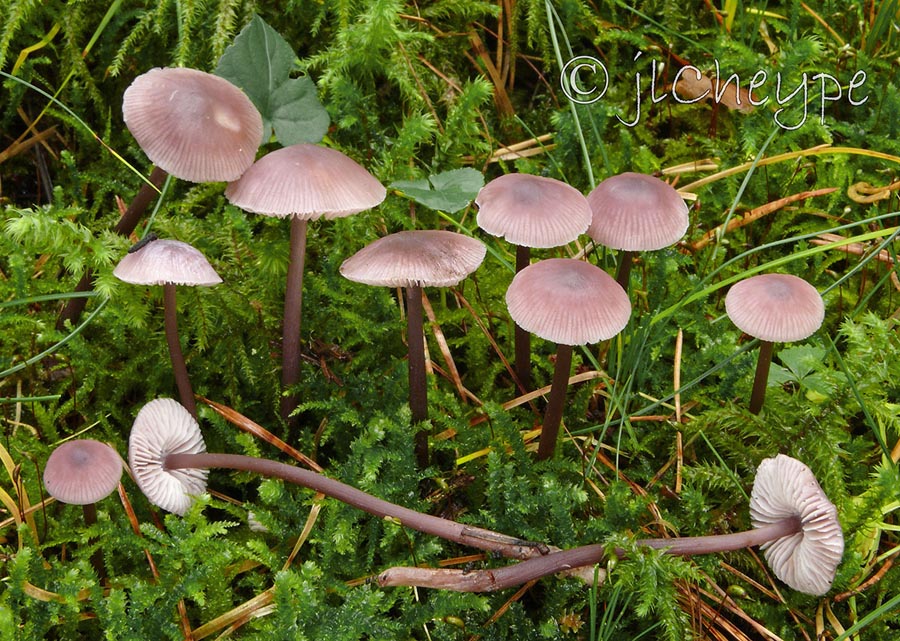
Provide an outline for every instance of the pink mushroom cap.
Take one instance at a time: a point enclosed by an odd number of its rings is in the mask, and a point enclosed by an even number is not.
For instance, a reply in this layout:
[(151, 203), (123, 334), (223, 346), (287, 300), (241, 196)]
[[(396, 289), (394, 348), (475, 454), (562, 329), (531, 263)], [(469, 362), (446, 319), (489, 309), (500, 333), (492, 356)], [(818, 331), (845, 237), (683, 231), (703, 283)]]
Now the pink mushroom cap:
[(63, 503), (79, 505), (92, 504), (106, 497), (115, 490), (119, 482), (123, 467), (122, 461), (118, 453), (108, 445), (92, 439), (79, 439), (65, 442), (56, 448), (49, 457), (44, 470), (43, 479), (44, 485), (50, 495)]
[(725, 299), (726, 314), (739, 329), (753, 337), (772, 342), (789, 342), (801, 340), (813, 334), (823, 323), (825, 311), (823, 299), (815, 288), (803, 279), (793, 275), (772, 273), (753, 276), (737, 283), (730, 288)]

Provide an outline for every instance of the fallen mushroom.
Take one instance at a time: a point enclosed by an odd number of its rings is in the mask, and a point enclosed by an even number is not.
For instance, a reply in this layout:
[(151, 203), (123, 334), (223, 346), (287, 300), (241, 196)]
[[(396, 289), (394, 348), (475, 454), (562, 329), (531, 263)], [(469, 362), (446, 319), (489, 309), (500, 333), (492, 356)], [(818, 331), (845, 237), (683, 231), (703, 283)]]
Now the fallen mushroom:
[[(375, 286), (399, 287), (406, 290), (407, 310), (407, 330), (410, 406), (413, 423), (421, 423), (428, 419), (422, 294), (422, 287), (449, 287), (457, 284), (478, 268), (486, 254), (486, 246), (478, 240), (458, 233), (441, 230), (413, 230), (393, 233), (374, 241), (343, 262), (339, 272), (349, 280)], [(416, 436), (416, 453), (420, 467), (424, 468), (428, 462), (428, 433), (421, 429)]]
[[(481, 189), (474, 201), (478, 209), (476, 221), (480, 228), (492, 235), (502, 237), (516, 246), (516, 274), (530, 264), (531, 248), (549, 248), (562, 246), (575, 240), (588, 229), (592, 218), (591, 208), (583, 194), (573, 187), (556, 179), (526, 174), (507, 174), (492, 180)], [(515, 348), (515, 372), (524, 393), (531, 389), (530, 333), (515, 324), (514, 344)]]
[(511, 317), (522, 328), (540, 337), (557, 343), (556, 360), (550, 394), (543, 421), (538, 450), (538, 460), (553, 457), (563, 412), (567, 387), (571, 369), (573, 346), (597, 342), (611, 338), (617, 334), (627, 325), (631, 312), (631, 304), (623, 288), (600, 268), (584, 261), (566, 258), (555, 258), (537, 262), (525, 268), (515, 276), (506, 293), (506, 303)]
[(159, 240), (152, 236), (135, 245), (113, 270), (113, 274), (124, 282), (141, 285), (163, 285), (165, 332), (171, 360), (181, 402), (192, 414), (196, 416), (196, 405), (178, 335), (177, 322), (176, 285), (209, 286), (223, 282), (200, 251), (188, 244), (177, 240)]
[[(279, 149), (267, 154), (254, 163), (239, 179), (228, 185), (225, 194), (229, 201), (244, 210), (268, 216), (291, 219), (290, 236), (290, 253), (285, 292), (282, 351), (282, 382), (283, 392), (299, 381), (303, 279), (308, 221), (323, 218), (327, 220), (344, 217), (375, 207), (385, 199), (386, 189), (367, 170), (340, 151), (317, 145), (302, 143)], [(282, 396), (281, 416), (286, 421), (299, 402), (295, 393)]]
[(768, 378), (775, 342), (792, 342), (807, 338), (820, 327), (824, 319), (824, 302), (817, 290), (805, 280), (791, 274), (762, 274), (740, 281), (731, 287), (725, 297), (726, 314), (741, 331), (760, 340), (760, 347), (749, 407), (751, 413), (758, 414), (764, 403)]

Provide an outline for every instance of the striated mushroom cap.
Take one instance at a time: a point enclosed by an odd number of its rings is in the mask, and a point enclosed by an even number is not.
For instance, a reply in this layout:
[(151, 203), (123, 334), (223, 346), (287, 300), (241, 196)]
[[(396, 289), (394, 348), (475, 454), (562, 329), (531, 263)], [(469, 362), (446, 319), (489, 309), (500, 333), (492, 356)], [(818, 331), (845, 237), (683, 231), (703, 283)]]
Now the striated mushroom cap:
[(168, 283), (177, 285), (210, 286), (223, 282), (222, 280), (201, 252), (189, 244), (175, 240), (162, 239), (151, 241), (136, 250), (125, 255), (113, 271), (113, 275), (126, 283), (142, 285), (160, 285)]
[(137, 483), (150, 502), (167, 511), (182, 515), (187, 511), (196, 496), (205, 492), (207, 473), (206, 469), (165, 469), (164, 460), (167, 455), (177, 453), (204, 453), (206, 449), (198, 423), (182, 405), (170, 398), (160, 398), (151, 401), (142, 407), (135, 419), (129, 439), (129, 463)]
[(631, 304), (623, 288), (603, 270), (585, 261), (566, 258), (554, 258), (536, 262), (520, 271), (513, 279), (506, 293), (507, 306), (511, 317), (521, 328), (535, 335), (559, 344), (578, 345), (598, 342), (615, 336), (627, 325), (631, 312)]
[(587, 197), (594, 216), (587, 233), (595, 242), (614, 249), (632, 251), (644, 251), (661, 249), (677, 243), (686, 233), (689, 224), (688, 207), (675, 189), (663, 181), (653, 176), (631, 172), (627, 172), (604, 179)]
[(525, 247), (544, 248), (557, 247), (573, 241), (587, 230), (592, 218), (591, 210), (586, 198), (575, 188), (559, 180), (526, 174), (506, 174), (491, 181), (481, 189), (474, 201), (478, 207), (477, 224), (489, 234), (505, 238), (508, 242)]
[(742, 280), (731, 287), (726, 295), (725, 302), (726, 312), (734, 324), (746, 334), (769, 342), (788, 342), (802, 340), (814, 333), (822, 324), (825, 312), (823, 299), (816, 289), (802, 278), (788, 274), (761, 274)]
[(343, 262), (339, 272), (349, 280), (371, 285), (394, 287), (449, 287), (457, 284), (478, 268), (486, 255), (486, 247), (481, 241), (462, 234), (444, 230), (412, 230), (392, 233), (374, 241)]
[(761, 548), (770, 567), (777, 577), (793, 589), (812, 595), (824, 595), (830, 588), (844, 549), (843, 535), (835, 507), (822, 490), (809, 467), (797, 460), (785, 455), (780, 454), (760, 462), (751, 495), (750, 506), (751, 523), (756, 528), (795, 516), (801, 520), (801, 532), (764, 544)]
[(311, 220), (320, 218), (331, 219), (345, 217), (376, 206), (386, 198), (386, 188), (364, 168), (340, 151), (313, 144), (301, 143), (275, 150), (263, 156), (250, 167), (240, 179), (228, 185), (224, 193), (231, 203), (247, 211), (264, 215), (280, 217), (294, 216)]
[(175, 177), (194, 182), (229, 181), (237, 179), (253, 162), (263, 134), (262, 118), (250, 99), (237, 87), (225, 79), (199, 70), (184, 68), (154, 68), (136, 78), (123, 94), (123, 118), (129, 130), (151, 161)]
[(97, 502), (112, 493), (118, 485), (122, 471), (122, 460), (114, 449), (104, 443), (90, 439), (80, 439), (66, 442), (57, 447), (48, 458), (43, 475), (43, 481), (48, 493), (59, 501), (68, 504), (85, 505)]

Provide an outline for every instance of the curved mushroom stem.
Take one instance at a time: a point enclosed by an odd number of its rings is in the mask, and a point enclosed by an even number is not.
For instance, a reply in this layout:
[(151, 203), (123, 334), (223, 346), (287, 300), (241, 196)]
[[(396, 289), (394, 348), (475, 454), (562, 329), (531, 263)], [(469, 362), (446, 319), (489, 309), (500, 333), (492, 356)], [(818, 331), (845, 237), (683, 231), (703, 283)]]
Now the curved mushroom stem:
[[(295, 216), (291, 217), (290, 241), (290, 253), (285, 293), (283, 324), (282, 357), (282, 387), (283, 391), (296, 384), (299, 380), (300, 346), (300, 337), (302, 309), (303, 280), (307, 231), (307, 220)], [(280, 407), (282, 420), (287, 421), (298, 404), (298, 397), (292, 393), (282, 397)]]
[[(122, 236), (129, 236), (136, 227), (141, 216), (155, 197), (159, 196), (163, 183), (168, 176), (166, 171), (158, 167), (154, 167), (147, 182), (143, 183), (132, 201), (120, 218), (113, 231)], [(86, 306), (87, 297), (69, 299), (58, 318), (56, 328), (61, 331), (65, 326), (65, 322), (69, 321), (74, 324), (78, 319)], [(75, 292), (86, 292), (92, 290), (93, 271), (88, 268), (75, 288)]]
[[(531, 333), (521, 328), (518, 324), (514, 324), (514, 336), (515, 372), (519, 380), (520, 388), (523, 394), (531, 391), (532, 386), (531, 379)], [(516, 274), (530, 264), (530, 247), (516, 246)]]
[(770, 341), (760, 340), (759, 354), (750, 401), (749, 411), (754, 414), (758, 414), (761, 410), (765, 399), (768, 375), (772, 359), (774, 343)]
[(290, 482), (339, 500), (380, 518), (389, 519), (407, 527), (461, 544), (500, 554), (509, 558), (526, 559), (552, 553), (552, 549), (544, 544), (530, 542), (485, 529), (418, 512), (375, 497), (358, 489), (318, 473), (271, 460), (246, 456), (217, 453), (174, 453), (166, 456), (163, 463), (166, 470), (198, 468), (223, 468), (246, 471)]
[(556, 359), (548, 404), (544, 415), (537, 456), (538, 460), (544, 460), (552, 457), (554, 453), (560, 425), (564, 408), (569, 376), (571, 369), (573, 347), (569, 345), (558, 344), (557, 348)]
[(620, 261), (617, 269), (616, 280), (621, 287), (628, 293), (629, 278), (633, 260), (634, 252), (629, 250), (623, 250), (620, 254), (619, 259)]
[(197, 415), (196, 404), (194, 398), (178, 336), (177, 321), (176, 286), (166, 282), (163, 286), (164, 298), (164, 319), (165, 333), (177, 387), (181, 403), (196, 420)]
[[(379, 586), (418, 586), (469, 592), (494, 591), (514, 586), (552, 574), (602, 562), (606, 556), (606, 546), (594, 544), (561, 551), (523, 561), (503, 568), (473, 571), (442, 569), (401, 567), (390, 568), (377, 576)], [(667, 554), (686, 556), (730, 551), (758, 545), (799, 532), (801, 526), (799, 517), (793, 516), (778, 522), (748, 531), (723, 535), (679, 538), (673, 539), (649, 539), (636, 542), (639, 544), (662, 550)], [(619, 559), (627, 555), (621, 548), (613, 552)]]

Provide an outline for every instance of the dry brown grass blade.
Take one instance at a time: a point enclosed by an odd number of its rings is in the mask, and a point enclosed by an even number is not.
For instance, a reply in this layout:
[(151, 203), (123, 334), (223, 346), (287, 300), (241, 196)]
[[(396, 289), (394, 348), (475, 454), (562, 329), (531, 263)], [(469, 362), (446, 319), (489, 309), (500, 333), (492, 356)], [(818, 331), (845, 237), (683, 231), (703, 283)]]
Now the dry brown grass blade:
[(274, 588), (269, 588), (225, 613), (200, 626), (193, 631), (194, 637), (198, 641), (226, 628), (232, 631), (249, 621), (272, 612), (268, 608), (274, 601)]
[[(871, 252), (871, 248), (861, 243), (846, 243), (834, 247), (834, 249), (858, 256), (866, 256)], [(846, 239), (840, 235), (829, 233), (822, 233), (816, 238), (810, 240), (811, 244), (819, 246), (829, 245), (833, 243), (845, 241)], [(875, 260), (884, 263), (890, 267), (894, 267), (894, 260), (890, 253), (886, 250), (882, 250), (875, 256)], [(900, 277), (898, 277), (896, 271), (891, 271), (890, 278), (896, 290), (900, 291)], [(892, 451), (892, 457), (896, 463), (900, 458), (900, 450), (896, 449), (897, 458), (894, 458), (894, 454)], [(900, 441), (897, 446), (900, 447)]]
[(464, 405), (467, 401), (467, 395), (459, 374), (448, 344), (443, 332), (438, 322), (432, 306), (426, 294), (423, 289), (422, 296), (423, 308), (430, 323), (432, 331), (442, 356), (447, 368), (447, 372), (454, 385)]
[(480, 36), (473, 30), (468, 35), (469, 39), (476, 57), (465, 51), (466, 56), (479, 71), (486, 71), (494, 87), (494, 101), (501, 119), (511, 118), (515, 115), (515, 111), (505, 87), (504, 79), (491, 58)]
[(206, 404), (226, 420), (241, 429), (272, 445), (291, 457), (317, 472), (321, 472), (325, 470), (313, 460), (250, 419), (229, 407), (198, 395), (197, 399)]
[(5, 149), (0, 152), (0, 164), (21, 153), (26, 151), (37, 144), (42, 144), (56, 133), (56, 127), (55, 125), (45, 130), (40, 131), (27, 138), (21, 137), (13, 142)]
[[(532, 587), (537, 583), (537, 580), (532, 580), (522, 586), (481, 626), (486, 628), (494, 623), (507, 612), (511, 605), (520, 599)], [(476, 641), (481, 638), (482, 634), (472, 634), (467, 641)]]
[(287, 570), (291, 565), (302, 547), (305, 543), (317, 520), (323, 506), (321, 501), (326, 496), (318, 492), (314, 498), (314, 503), (307, 518), (305, 525), (292, 550), (285, 562), (282, 570)]
[(696, 251), (706, 246), (726, 233), (748, 225), (767, 215), (775, 212), (792, 203), (810, 198), (829, 194), (837, 191), (837, 187), (829, 187), (809, 191), (805, 191), (782, 198), (753, 209), (740, 218), (734, 218), (725, 225), (720, 225), (704, 234), (701, 238), (691, 244), (692, 250)]

